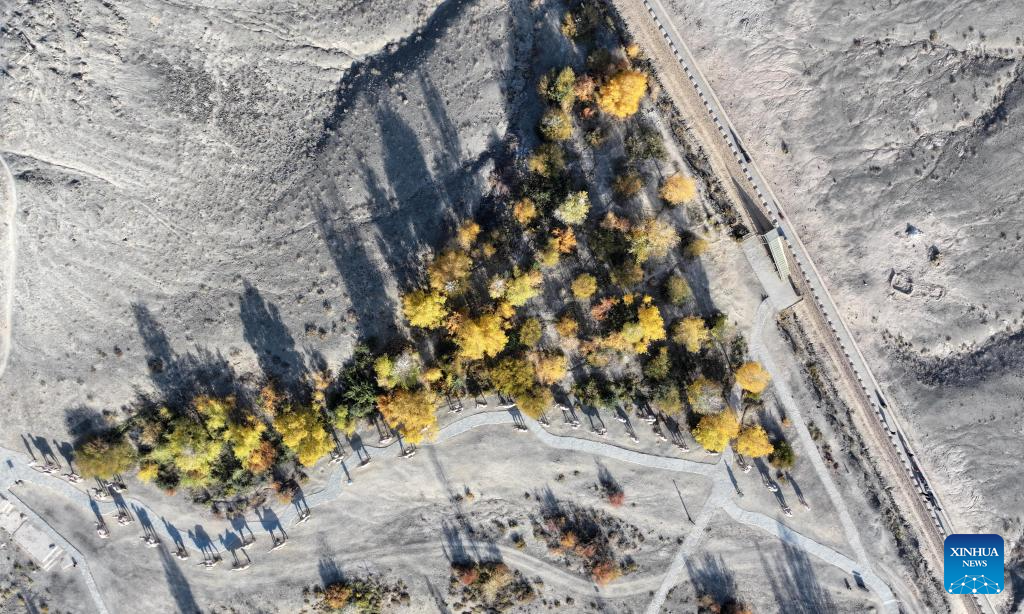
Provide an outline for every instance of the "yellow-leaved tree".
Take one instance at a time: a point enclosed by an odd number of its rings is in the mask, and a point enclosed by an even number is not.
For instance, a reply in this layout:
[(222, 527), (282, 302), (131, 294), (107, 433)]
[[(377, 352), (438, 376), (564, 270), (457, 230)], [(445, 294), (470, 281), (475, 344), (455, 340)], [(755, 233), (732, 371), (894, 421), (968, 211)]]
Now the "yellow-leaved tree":
[(446, 250), (437, 256), (429, 266), (427, 272), (431, 288), (444, 292), (450, 295), (459, 293), (464, 287), (464, 285), (470, 274), (472, 263), (470, 256), (463, 252), (454, 250)]
[(522, 273), (516, 273), (506, 284), (504, 297), (511, 306), (518, 307), (523, 305), (530, 299), (538, 295), (539, 291), (539, 287), (543, 278), (540, 270), (533, 269)]
[(445, 295), (437, 290), (430, 291), (416, 290), (402, 296), (403, 311), (410, 324), (417, 327), (431, 329), (440, 327), (448, 315), (448, 311), (445, 305), (447, 299)]
[(726, 448), (731, 440), (739, 434), (739, 423), (735, 412), (731, 408), (720, 413), (703, 416), (692, 432), (693, 437), (702, 447), (711, 452), (720, 452)]
[(280, 433), (284, 445), (296, 454), (300, 463), (307, 467), (311, 467), (335, 446), (324, 426), (323, 417), (317, 409), (310, 405), (300, 405), (283, 406), (273, 420), (273, 427)]
[(606, 340), (605, 346), (619, 351), (630, 351), (640, 354), (647, 353), (650, 343), (662, 340), (666, 338), (664, 323), (663, 319), (656, 305), (651, 304), (648, 296), (637, 312), (637, 320), (624, 324), (621, 330), (609, 336)]
[(667, 178), (660, 189), (659, 194), (663, 200), (670, 204), (675, 205), (691, 201), (696, 196), (697, 192), (696, 181), (692, 178), (677, 173)]
[(560, 381), (567, 375), (567, 358), (563, 353), (538, 352), (533, 355), (534, 365), (537, 379), (541, 384), (550, 385)]
[(433, 393), (427, 388), (416, 390), (397, 389), (387, 395), (383, 395), (378, 398), (378, 407), (387, 424), (397, 430), (408, 443), (415, 444), (419, 443), (425, 439), (431, 439), (436, 435), (437, 425), (435, 409), (436, 399)]
[(647, 77), (644, 73), (633, 70), (625, 70), (611, 77), (604, 85), (599, 88), (597, 95), (597, 103), (601, 110), (617, 118), (623, 118), (633, 115), (638, 111), (640, 102), (645, 94), (647, 87)]
[(673, 335), (673, 340), (683, 345), (689, 353), (694, 353), (700, 352), (703, 347), (711, 340), (711, 332), (707, 328), (702, 318), (694, 316), (689, 316), (678, 322), (674, 328)]
[(459, 323), (455, 332), (455, 342), (460, 349), (460, 353), (463, 358), (469, 360), (478, 360), (488, 356), (494, 356), (501, 352), (508, 340), (505, 332), (503, 319), (498, 314), (485, 314), (475, 318), (467, 318)]
[(766, 370), (757, 362), (753, 361), (748, 361), (741, 365), (737, 370), (735, 374), (736, 380), (740, 387), (745, 390), (754, 394), (760, 394), (767, 386), (770, 380), (770, 376)]
[(571, 284), (571, 289), (574, 296), (579, 299), (584, 300), (590, 298), (597, 291), (597, 282), (596, 277), (588, 273), (583, 273), (576, 277)]
[(468, 220), (459, 226), (456, 235), (456, 239), (458, 244), (462, 249), (467, 250), (471, 248), (480, 232), (481, 228), (475, 221)]
[(744, 428), (739, 434), (737, 439), (736, 448), (737, 453), (748, 457), (755, 458), (764, 457), (772, 454), (774, 447), (770, 442), (766, 433), (762, 427), (758, 425)]

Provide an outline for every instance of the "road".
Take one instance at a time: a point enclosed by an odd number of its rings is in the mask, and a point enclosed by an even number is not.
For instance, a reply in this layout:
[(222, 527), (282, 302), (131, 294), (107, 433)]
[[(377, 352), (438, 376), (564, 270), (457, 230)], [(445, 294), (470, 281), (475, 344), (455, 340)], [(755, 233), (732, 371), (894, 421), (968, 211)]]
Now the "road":
[[(712, 515), (721, 510), (737, 522), (769, 533), (823, 561), (851, 573), (858, 572), (886, 611), (896, 612), (896, 600), (888, 585), (869, 568), (833, 549), (799, 533), (773, 518), (762, 513), (741, 509), (733, 499), (731, 482), (726, 465), (731, 457), (727, 452), (713, 464), (645, 453), (605, 442), (553, 434), (532, 419), (502, 411), (485, 410), (462, 418), (442, 428), (434, 442), (425, 445), (440, 445), (477, 428), (499, 426), (510, 427), (517, 422), (525, 424), (529, 432), (545, 445), (553, 448), (604, 457), (655, 469), (698, 475), (712, 480), (712, 493), (698, 514), (695, 527), (684, 541), (664, 576), (623, 581), (604, 587), (591, 587), (599, 594), (606, 594), (610, 597), (657, 590), (647, 611), (658, 612), (669, 590), (680, 582), (685, 571), (685, 561), (697, 546)], [(113, 501), (94, 501), (87, 493), (57, 476), (30, 469), (28, 457), (21, 452), (0, 448), (0, 489), (11, 490), (18, 479), (25, 483), (14, 488), (43, 487), (66, 498), (91, 515), (95, 507), (105, 517), (118, 512)], [(39, 526), (53, 535), (65, 549), (75, 555), (98, 611), (105, 611), (102, 596), (92, 577), (85, 557), (71, 544), (58, 535), (53, 528), (18, 499), (15, 503), (28, 513)], [(341, 464), (334, 466), (324, 488), (304, 496), (309, 509), (329, 504), (342, 496), (348, 470)], [(300, 522), (295, 505), (285, 504), (276, 511), (281, 526), (294, 529)], [(369, 449), (375, 462), (397, 458), (402, 450), (397, 442), (385, 447)], [(188, 534), (186, 529), (174, 529), (172, 522), (149, 529), (166, 543), (174, 543), (173, 533)], [(150, 518), (162, 517), (138, 499), (125, 497), (124, 504), (138, 516), (143, 512)], [(579, 588), (585, 581), (576, 582), (560, 576), (555, 583)], [(198, 544), (184, 543), (185, 547), (198, 553), (203, 551)], [(218, 534), (232, 531), (226, 521), (223, 530), (209, 531)], [(534, 571), (543, 570), (539, 562), (529, 564)], [(248, 519), (253, 526), (260, 526), (260, 519)], [(107, 522), (111, 530), (119, 530), (116, 523)]]
[[(795, 264), (794, 281), (806, 299), (820, 337), (831, 350), (834, 361), (859, 415), (862, 426), (893, 489), (893, 495), (920, 537), (922, 553), (935, 574), (943, 569), (942, 542), (946, 534), (955, 530), (929, 483), (923, 467), (919, 465), (892, 405), (886, 398), (800, 237), (747, 149), (743, 146), (738, 133), (693, 57), (661, 0), (613, 0), (632, 32), (657, 67), (659, 80), (685, 117), (726, 190), (741, 209), (747, 209), (747, 218), (753, 228), (764, 230), (763, 218), (779, 229), (786, 240), (790, 257)], [(965, 597), (960, 601), (967, 611), (995, 612), (985, 597), (978, 601)]]

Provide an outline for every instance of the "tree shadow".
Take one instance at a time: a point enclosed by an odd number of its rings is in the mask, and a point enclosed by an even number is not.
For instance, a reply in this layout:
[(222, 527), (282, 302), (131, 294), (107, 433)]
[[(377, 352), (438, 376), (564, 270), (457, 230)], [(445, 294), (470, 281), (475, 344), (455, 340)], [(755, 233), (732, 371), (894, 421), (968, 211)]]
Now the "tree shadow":
[(623, 492), (622, 486), (618, 482), (612, 475), (605, 465), (598, 460), (595, 459), (598, 469), (598, 479), (599, 485), (602, 490), (608, 497)]
[(759, 556), (774, 597), (780, 608), (789, 613), (798, 614), (813, 614), (836, 611), (836, 605), (831, 596), (818, 582), (815, 570), (806, 552), (788, 543), (782, 542), (782, 554), (769, 561), (764, 553), (759, 551)]
[(177, 563), (170, 555), (165, 547), (161, 545), (158, 549), (170, 593), (175, 602), (178, 612), (185, 614), (199, 613), (201, 610), (196, 601), (190, 585), (182, 573)]
[(687, 572), (693, 585), (695, 595), (699, 598), (706, 595), (713, 597), (716, 602), (721, 603), (737, 599), (737, 587), (734, 574), (726, 566), (722, 557), (706, 553), (699, 557), (686, 561)]
[(256, 355), (260, 367), (265, 376), (278, 380), (286, 390), (293, 390), (302, 382), (306, 369), (304, 357), (296, 350), (295, 340), (282, 320), (277, 306), (273, 303), (265, 300), (258, 290), (247, 280), (243, 284), (244, 289), (239, 298), (239, 313), (243, 326), (243, 337)]
[(102, 413), (86, 406), (82, 405), (73, 407), (65, 411), (65, 424), (68, 432), (76, 444), (90, 435), (101, 432), (107, 428), (106, 422)]
[(349, 69), (336, 87), (334, 104), (331, 115), (325, 120), (322, 136), (316, 147), (317, 152), (323, 150), (328, 144), (348, 111), (352, 109), (359, 98), (369, 90), (382, 86), (387, 87), (393, 85), (400, 79), (400, 75), (414, 71), (428, 57), (445, 34), (456, 22), (467, 6), (473, 4), (473, 0), (447, 0), (436, 9), (421, 29), (409, 36), (395, 48), (382, 51)]
[[(219, 352), (213, 352), (201, 347), (180, 356), (173, 350), (165, 332), (145, 305), (136, 303), (131, 306), (146, 353), (146, 360), (152, 381), (158, 392), (160, 401), (173, 405), (184, 406), (197, 396), (204, 395), (223, 397), (239, 393), (238, 385), (234, 371), (226, 359)], [(147, 395), (139, 393), (146, 400)]]
[(334, 559), (330, 558), (322, 557), (318, 560), (318, 572), (322, 587), (326, 587), (344, 580), (346, 576)]

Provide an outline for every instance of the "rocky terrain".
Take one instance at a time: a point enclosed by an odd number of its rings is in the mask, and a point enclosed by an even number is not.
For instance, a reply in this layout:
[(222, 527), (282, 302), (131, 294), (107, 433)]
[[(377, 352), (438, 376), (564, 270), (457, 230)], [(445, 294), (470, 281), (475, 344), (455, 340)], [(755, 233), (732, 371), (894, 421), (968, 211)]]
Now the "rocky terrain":
[(512, 8), (503, 2), (453, 3), (294, 4), (286, 11), (240, 3), (205, 9), (171, 3), (61, 3), (8, 7), (1, 44), (0, 151), (17, 182), (17, 254), (10, 367), (0, 385), (6, 411), (3, 440), (12, 445), (20, 431), (64, 431), (63, 413), (47, 407), (77, 408), (81, 417), (112, 409), (189, 372), (263, 369), (286, 376), (318, 355), (331, 359), (347, 355), (356, 336), (396, 326), (384, 316), (396, 296), (395, 270), (432, 244), (468, 191), (477, 190), (488, 162), (482, 153), (504, 134), (510, 103), (502, 88), (517, 58)]
[(1024, 259), (1023, 214), (1018, 206), (1024, 187), (1017, 169), (1024, 159), (1020, 145), (1024, 107), (1024, 13), (1019, 4), (915, 1), (897, 4), (820, 0), (794, 3), (670, 1), (694, 53), (815, 258), (868, 359), (911, 426), (912, 435), (961, 531), (998, 531), (1010, 541), (1018, 538), (1022, 509), (1017, 452), (1022, 445), (1020, 355), (1024, 292), (1020, 274)]

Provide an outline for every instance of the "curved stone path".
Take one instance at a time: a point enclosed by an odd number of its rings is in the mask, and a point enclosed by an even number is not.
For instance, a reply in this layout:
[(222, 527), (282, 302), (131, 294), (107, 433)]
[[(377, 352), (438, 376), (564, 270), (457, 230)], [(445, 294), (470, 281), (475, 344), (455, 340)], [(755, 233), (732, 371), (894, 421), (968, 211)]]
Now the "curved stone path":
[[(603, 442), (551, 434), (534, 420), (504, 411), (484, 411), (461, 419), (442, 428), (432, 445), (444, 443), (477, 428), (525, 423), (529, 431), (543, 443), (553, 448), (605, 457), (655, 469), (699, 475), (713, 480), (712, 492), (664, 576), (626, 581), (599, 589), (594, 584), (564, 572), (558, 574), (559, 584), (569, 584), (577, 590), (592, 590), (612, 596), (623, 596), (648, 591), (657, 586), (655, 597), (648, 607), (648, 612), (659, 611), (669, 590), (677, 584), (685, 572), (685, 562), (698, 544), (711, 517), (719, 508), (737, 521), (777, 536), (828, 563), (850, 572), (858, 571), (888, 610), (894, 610), (895, 601), (888, 586), (868, 568), (762, 514), (741, 509), (729, 498), (732, 487), (724, 464), (732, 457), (726, 453), (714, 464), (644, 453)], [(42, 473), (29, 467), (27, 455), (0, 447), (0, 488), (8, 489), (18, 480), (46, 487), (65, 497), (83, 509), (106, 515), (116, 515), (117, 509), (113, 500), (98, 501), (59, 477)], [(330, 473), (323, 488), (305, 496), (306, 505), (311, 508), (332, 502), (340, 496), (346, 479), (346, 468), (338, 464)], [(34, 521), (56, 538), (76, 559), (99, 612), (107, 611), (84, 556), (33, 512)], [(538, 567), (544, 564), (516, 550), (499, 546), (499, 551), (526, 568), (549, 574), (550, 569)], [(291, 528), (299, 523), (297, 507), (285, 504), (275, 511), (281, 528)], [(401, 447), (397, 441), (386, 447), (366, 447), (374, 462), (401, 455)], [(124, 497), (124, 503), (136, 516), (141, 510), (151, 518), (162, 517), (136, 498)], [(171, 529), (182, 535), (189, 533), (168, 525), (160, 527), (154, 524), (152, 530), (172, 544)], [(194, 542), (185, 546), (196, 552), (203, 552)], [(248, 522), (262, 527), (260, 519), (246, 518)], [(233, 530), (224, 520), (224, 532)]]
[[(873, 592), (883, 596), (882, 587), (888, 592), (888, 587), (872, 572), (871, 561), (860, 538), (860, 532), (849, 513), (845, 502), (836, 484), (824, 463), (800, 411), (800, 407), (792, 395), (785, 372), (778, 366), (764, 342), (765, 326), (776, 312), (765, 299), (758, 307), (750, 337), (750, 354), (760, 362), (771, 376), (773, 389), (776, 397), (786, 410), (786, 415), (791, 421), (800, 442), (819, 480), (823, 484), (838, 517), (847, 541), (853, 549), (861, 568), (859, 572)], [(851, 573), (846, 564), (838, 559), (831, 560), (815, 555)], [(890, 591), (888, 599), (883, 602), (884, 607), (895, 606), (895, 600)], [(814, 553), (810, 548), (804, 547), (809, 552)], [(739, 520), (736, 515), (730, 514), (735, 519)], [(782, 539), (790, 540), (780, 535)]]

